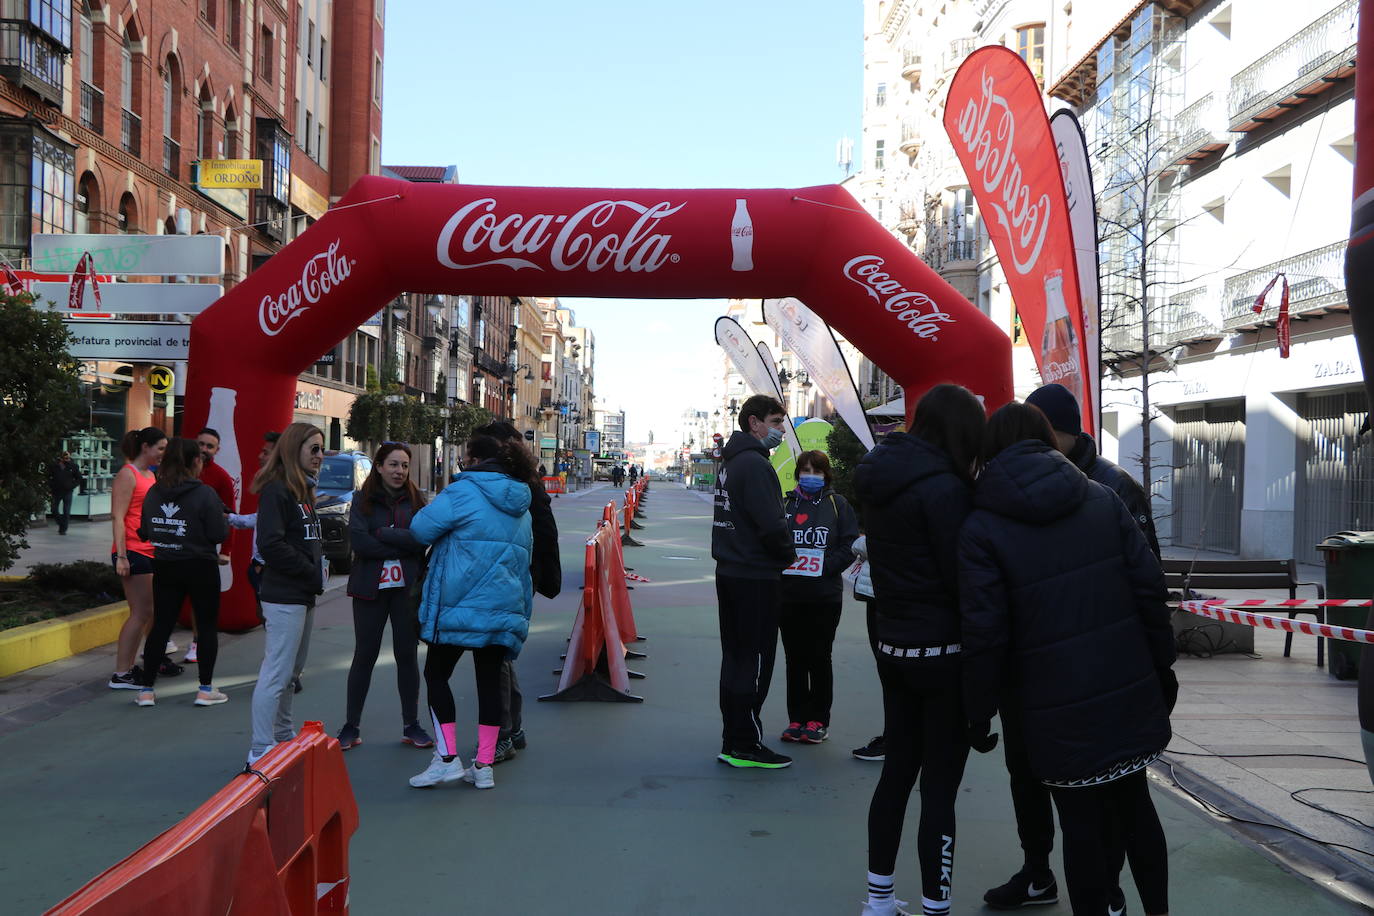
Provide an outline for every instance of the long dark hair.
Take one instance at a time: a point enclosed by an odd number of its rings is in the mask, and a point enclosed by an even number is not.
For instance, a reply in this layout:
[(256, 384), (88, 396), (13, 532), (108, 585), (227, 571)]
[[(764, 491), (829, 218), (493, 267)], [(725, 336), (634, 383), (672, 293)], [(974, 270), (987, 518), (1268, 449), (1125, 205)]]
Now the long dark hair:
[[(360, 490), (360, 495), (363, 501), (381, 500), (387, 491), (385, 482), (382, 478), (380, 468), (385, 461), (394, 451), (402, 451), (408, 459), (414, 460), (410, 447), (404, 443), (385, 442), (374, 452), (372, 468)], [(407, 478), (405, 488), (413, 510), (417, 511), (426, 504), (425, 498), (413, 481)]]
[(1025, 440), (1035, 440), (1043, 442), (1052, 449), (1056, 447), (1052, 427), (1043, 412), (1035, 406), (1013, 401), (1004, 405), (992, 414), (987, 423), (981, 459), (985, 464), (1010, 445)]
[(145, 446), (153, 446), (167, 438), (166, 434), (161, 428), (149, 426), (141, 429), (128, 431), (121, 439), (120, 444), (121, 453), (130, 461), (137, 459)]
[(189, 479), (198, 478), (195, 468), (195, 462), (202, 457), (197, 440), (177, 437), (170, 440), (158, 468), (156, 482), (165, 489), (170, 489)]
[(972, 481), (982, 444), (986, 419), (983, 406), (969, 390), (961, 386), (947, 383), (937, 385), (928, 391), (918, 402), (911, 429), (911, 434), (942, 450), (952, 461), (957, 473), (968, 481)]
[(489, 435), (478, 435), (471, 438), (466, 445), (467, 455), (480, 461), (493, 461), (499, 465), (505, 474), (528, 484), (535, 478), (536, 468), (533, 457), (523, 443), (512, 440), (503, 440)]

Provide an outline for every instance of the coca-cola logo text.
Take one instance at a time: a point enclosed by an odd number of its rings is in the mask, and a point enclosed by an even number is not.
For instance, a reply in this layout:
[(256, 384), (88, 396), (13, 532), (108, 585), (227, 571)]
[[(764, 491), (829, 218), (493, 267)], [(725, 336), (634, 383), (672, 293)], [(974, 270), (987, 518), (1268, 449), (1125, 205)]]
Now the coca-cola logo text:
[[(651, 205), (625, 200), (602, 200), (589, 203), (573, 214), (497, 215), (495, 198), (481, 198), (464, 205), (447, 221), (437, 240), (437, 256), (441, 265), (457, 270), (496, 265), (543, 270), (546, 266), (521, 255), (547, 254), (546, 265), (560, 272), (581, 269), (594, 273), (608, 267), (617, 272), (654, 272), (667, 262), (678, 263), (680, 256), (667, 250), (673, 235), (655, 231), (662, 220), (678, 212), (685, 204), (673, 205), (666, 201)], [(609, 231), (607, 227), (614, 217), (625, 210), (638, 215), (623, 233)]]
[(311, 258), (304, 266), (299, 279), (278, 296), (267, 295), (261, 299), (259, 311), (260, 326), (266, 336), (277, 336), (287, 323), (309, 310), (309, 304), (316, 303), (347, 278), (356, 262), (338, 254), (340, 240), (335, 240), (327, 249)]
[(1072, 355), (1065, 359), (1058, 361), (1046, 360), (1041, 372), (1042, 380), (1045, 384), (1056, 383), (1063, 383), (1067, 380), (1073, 383), (1071, 387), (1076, 388), (1080, 372), (1077, 357)]
[(937, 340), (942, 323), (954, 323), (955, 319), (926, 294), (906, 289), (901, 283), (882, 270), (885, 260), (877, 255), (862, 255), (849, 260), (844, 267), (844, 275), (865, 289), (867, 293), (922, 339)]
[(1041, 192), (1032, 202), (1033, 191), (1026, 183), (1014, 148), (1016, 121), (1005, 98), (994, 93), (994, 80), (984, 72), (979, 80), (980, 98), (967, 100), (958, 117), (957, 129), (966, 151), (972, 158), (973, 171), (987, 196), (979, 200), (989, 206), (1011, 242), (1011, 260), (1018, 273), (1028, 274), (1038, 261), (1052, 216), (1051, 203), (1048, 193)]

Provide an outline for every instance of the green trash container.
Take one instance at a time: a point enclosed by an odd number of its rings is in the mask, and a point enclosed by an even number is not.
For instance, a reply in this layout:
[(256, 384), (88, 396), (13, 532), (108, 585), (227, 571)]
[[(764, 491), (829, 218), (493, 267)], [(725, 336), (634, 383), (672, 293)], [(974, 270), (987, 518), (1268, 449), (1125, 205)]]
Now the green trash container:
[[(1324, 555), (1327, 598), (1374, 599), (1374, 531), (1344, 531), (1328, 537), (1317, 548)], [(1360, 644), (1341, 640), (1327, 640), (1328, 673), (1341, 681), (1358, 677)], [(1364, 628), (1370, 609), (1362, 607), (1327, 607), (1326, 622), (1339, 626)]]

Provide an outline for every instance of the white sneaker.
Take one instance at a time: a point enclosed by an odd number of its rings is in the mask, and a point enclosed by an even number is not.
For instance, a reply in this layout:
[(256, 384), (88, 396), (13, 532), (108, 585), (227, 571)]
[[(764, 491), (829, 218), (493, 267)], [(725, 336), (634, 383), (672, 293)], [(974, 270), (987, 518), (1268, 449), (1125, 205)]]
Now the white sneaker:
[(210, 691), (198, 690), (194, 703), (197, 706), (210, 706), (217, 705), (228, 702), (229, 697), (223, 693), (212, 688)]
[(912, 916), (905, 908), (908, 905), (906, 901), (897, 900), (894, 898), (892, 907), (881, 909), (876, 908), (870, 904), (865, 903), (861, 912), (861, 916)]
[(197, 645), (195, 641), (192, 641), (189, 645), (183, 660), (184, 665), (198, 662), (197, 651)]
[(462, 773), (462, 779), (480, 789), (489, 789), (494, 787), (494, 780), (493, 767), (489, 765), (480, 767), (476, 762)]
[(409, 779), (409, 784), (414, 788), (431, 787), (439, 784), (454, 782), (464, 777), (465, 771), (460, 757), (456, 757), (451, 761), (445, 762), (440, 754), (434, 753), (430, 764), (424, 771)]
[(178, 646), (172, 639), (168, 639), (165, 648), (165, 654), (169, 656), (178, 651)]
[(265, 749), (261, 752), (256, 754), (250, 749), (246, 759), (247, 765), (250, 767), (255, 766), (257, 762), (269, 753), (276, 745), (274, 744)]
[(135, 702), (137, 706), (144, 707), (151, 707), (155, 706), (155, 695), (153, 691), (149, 689), (140, 689), (139, 693), (136, 695)]

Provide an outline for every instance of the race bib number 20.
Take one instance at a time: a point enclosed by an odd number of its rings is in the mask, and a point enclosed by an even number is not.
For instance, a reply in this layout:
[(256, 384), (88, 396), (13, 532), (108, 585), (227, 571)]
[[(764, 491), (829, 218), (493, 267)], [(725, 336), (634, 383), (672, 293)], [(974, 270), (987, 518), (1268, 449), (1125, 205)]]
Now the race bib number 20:
[(403, 568), (400, 561), (396, 559), (391, 559), (384, 562), (380, 572), (378, 588), (383, 589), (396, 588), (406, 586)]
[(797, 548), (797, 560), (783, 571), (784, 575), (811, 577), (820, 577), (823, 571), (824, 551), (820, 549), (810, 548)]

